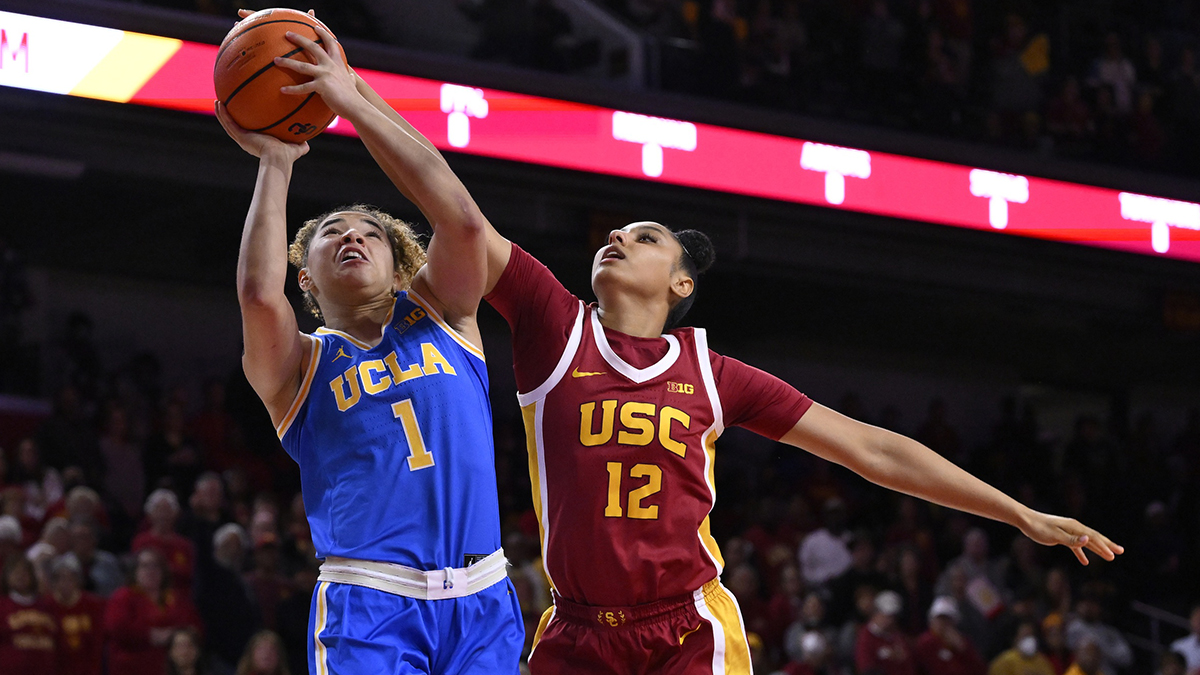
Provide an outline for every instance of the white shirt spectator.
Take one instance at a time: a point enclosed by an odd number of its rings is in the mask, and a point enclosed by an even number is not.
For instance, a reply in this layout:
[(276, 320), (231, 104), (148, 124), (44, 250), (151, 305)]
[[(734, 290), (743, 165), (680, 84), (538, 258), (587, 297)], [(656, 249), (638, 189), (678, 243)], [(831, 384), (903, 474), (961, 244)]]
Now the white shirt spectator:
[(822, 585), (831, 580), (840, 576), (849, 569), (853, 561), (852, 556), (844, 540), (834, 535), (827, 528), (820, 528), (807, 535), (800, 545), (798, 557), (802, 573), (806, 581), (812, 585)]
[(1194, 633), (1172, 642), (1170, 646), (1171, 651), (1177, 652), (1183, 656), (1186, 662), (1186, 671), (1189, 673), (1194, 673), (1200, 669), (1200, 636)]
[(1114, 674), (1132, 664), (1133, 658), (1131, 647), (1116, 628), (1097, 621), (1088, 622), (1076, 617), (1067, 624), (1066, 637), (1068, 647), (1074, 652), (1086, 640), (1090, 640), (1100, 647), (1102, 658), (1101, 670), (1105, 673)]

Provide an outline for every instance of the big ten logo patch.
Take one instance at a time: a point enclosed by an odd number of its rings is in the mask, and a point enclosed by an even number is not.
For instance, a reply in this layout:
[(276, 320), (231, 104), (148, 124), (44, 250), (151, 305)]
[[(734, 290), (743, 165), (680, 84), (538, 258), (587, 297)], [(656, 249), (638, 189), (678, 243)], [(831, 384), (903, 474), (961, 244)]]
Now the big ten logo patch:
[(695, 389), (693, 384), (686, 383), (682, 383), (667, 381), (667, 389), (668, 393), (678, 393), (688, 395), (694, 394)]
[(427, 316), (423, 308), (417, 307), (409, 314), (400, 320), (396, 322), (394, 326), (399, 334), (403, 334), (418, 321)]

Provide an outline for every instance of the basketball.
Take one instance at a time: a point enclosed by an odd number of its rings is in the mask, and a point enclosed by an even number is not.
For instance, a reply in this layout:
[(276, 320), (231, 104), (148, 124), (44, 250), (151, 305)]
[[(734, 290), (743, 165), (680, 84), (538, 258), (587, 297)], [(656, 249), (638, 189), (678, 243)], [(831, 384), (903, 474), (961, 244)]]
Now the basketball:
[(333, 120), (335, 115), (315, 91), (304, 95), (288, 95), (280, 92), (281, 87), (304, 83), (309, 78), (273, 64), (276, 56), (313, 61), (301, 47), (285, 38), (289, 30), (321, 44), (321, 40), (312, 26), (319, 25), (328, 30), (320, 21), (304, 12), (283, 8), (260, 10), (238, 22), (222, 41), (214, 67), (214, 82), (216, 95), (237, 124), (248, 130), (268, 134), (285, 141), (299, 143), (309, 140), (323, 131)]

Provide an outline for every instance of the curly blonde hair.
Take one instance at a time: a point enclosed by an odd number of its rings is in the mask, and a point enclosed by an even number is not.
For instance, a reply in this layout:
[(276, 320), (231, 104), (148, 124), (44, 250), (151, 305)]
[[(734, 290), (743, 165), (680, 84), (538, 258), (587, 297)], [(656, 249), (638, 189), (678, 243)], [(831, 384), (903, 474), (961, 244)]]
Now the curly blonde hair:
[[(363, 214), (376, 220), (383, 226), (392, 249), (395, 272), (400, 274), (402, 288), (408, 288), (417, 272), (426, 263), (426, 253), (410, 225), (373, 206), (362, 204), (355, 204), (348, 206), (335, 208), (305, 222), (297, 232), (288, 250), (288, 261), (299, 269), (306, 267), (310, 245), (319, 225), (334, 214), (348, 212)], [(304, 307), (319, 320), (323, 321), (323, 316), (311, 291), (304, 291)]]

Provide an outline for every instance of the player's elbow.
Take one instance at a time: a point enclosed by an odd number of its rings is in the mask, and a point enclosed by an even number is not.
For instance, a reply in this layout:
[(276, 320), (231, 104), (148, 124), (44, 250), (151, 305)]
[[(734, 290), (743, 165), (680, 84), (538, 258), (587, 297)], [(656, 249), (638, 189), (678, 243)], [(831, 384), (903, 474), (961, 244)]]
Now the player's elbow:
[(276, 305), (283, 296), (281, 289), (274, 288), (270, 285), (254, 279), (242, 277), (238, 279), (237, 290), (239, 304), (243, 310), (248, 310), (268, 308)]

